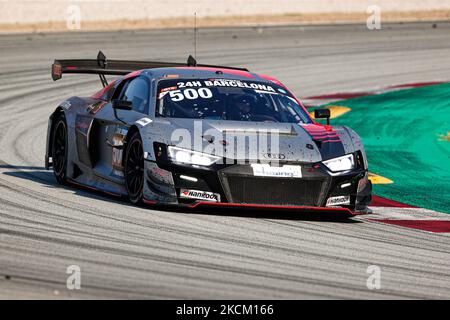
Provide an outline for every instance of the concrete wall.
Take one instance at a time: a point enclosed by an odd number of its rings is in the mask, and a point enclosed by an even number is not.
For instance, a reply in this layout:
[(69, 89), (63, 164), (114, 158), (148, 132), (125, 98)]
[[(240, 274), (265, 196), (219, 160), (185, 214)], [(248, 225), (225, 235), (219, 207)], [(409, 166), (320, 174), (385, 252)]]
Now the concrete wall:
[(0, 24), (25, 23), (58, 22), (66, 21), (67, 17), (70, 13), (70, 5), (77, 5), (81, 10), (81, 21), (93, 21), (151, 19), (176, 18), (186, 16), (193, 16), (196, 11), (198, 17), (215, 16), (260, 15), (311, 13), (341, 13), (366, 12), (367, 6), (375, 4), (381, 7), (382, 12), (445, 10), (450, 10), (450, 0), (219, 0), (101, 0), (0, 0)]

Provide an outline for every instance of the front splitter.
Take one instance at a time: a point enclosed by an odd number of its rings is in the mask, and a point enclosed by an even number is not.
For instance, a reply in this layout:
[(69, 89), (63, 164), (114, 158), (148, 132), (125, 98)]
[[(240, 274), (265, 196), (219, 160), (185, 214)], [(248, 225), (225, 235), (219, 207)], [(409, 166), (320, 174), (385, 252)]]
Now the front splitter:
[[(351, 217), (361, 215), (367, 213), (365, 212), (353, 211), (347, 208), (333, 207), (322, 207), (300, 206), (285, 206), (279, 205), (257, 204), (247, 204), (216, 202), (199, 201), (192, 204), (186, 204), (174, 205), (178, 207), (193, 209), (212, 208), (246, 209), (249, 210), (261, 210), (287, 212), (293, 213), (322, 214), (335, 214), (340, 217)], [(154, 205), (165, 205), (154, 201), (144, 200), (144, 203)]]

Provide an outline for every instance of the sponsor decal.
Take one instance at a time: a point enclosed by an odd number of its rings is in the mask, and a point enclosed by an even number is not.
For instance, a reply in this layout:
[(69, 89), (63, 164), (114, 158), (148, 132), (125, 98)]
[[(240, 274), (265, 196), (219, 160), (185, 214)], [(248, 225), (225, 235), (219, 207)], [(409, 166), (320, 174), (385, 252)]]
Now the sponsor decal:
[(180, 197), (183, 198), (200, 200), (216, 202), (220, 202), (220, 194), (213, 193), (211, 192), (194, 190), (184, 189), (180, 189)]
[(178, 88), (177, 86), (170, 86), (172, 87), (163, 88), (161, 89), (161, 93), (164, 92), (175, 90), (179, 89)]
[(144, 127), (149, 124), (153, 122), (151, 119), (147, 118), (141, 118), (141, 119), (136, 121), (135, 123), (140, 125), (140, 126)]
[(330, 206), (334, 206), (349, 205), (350, 203), (350, 196), (335, 196), (337, 197), (332, 197), (328, 198), (326, 205), (327, 207)]
[(70, 101), (67, 100), (63, 102), (60, 104), (61, 107), (67, 110), (72, 106)]
[(172, 87), (162, 88), (160, 91), (158, 97), (158, 99), (162, 99), (165, 95), (171, 91), (174, 91), (178, 89), (178, 87), (176, 86), (170, 86)]
[(177, 84), (179, 88), (196, 87), (201, 87), (202, 85), (203, 84), (199, 81), (189, 81), (187, 82), (178, 82)]
[[(210, 79), (208, 80), (197, 81), (177, 82), (177, 86), (174, 86), (163, 88), (159, 91), (158, 99), (162, 99), (167, 93), (169, 93), (171, 100), (177, 102), (185, 99), (194, 100), (199, 98), (208, 99), (213, 97), (213, 92), (208, 88), (217, 87), (227, 87), (251, 89), (261, 93), (276, 93), (276, 90), (271, 86), (266, 84), (249, 82), (245, 81), (228, 79)], [(281, 89), (282, 93), (286, 94), (287, 92)]]
[(210, 87), (235, 87), (251, 89), (266, 91), (271, 92), (275, 92), (275, 90), (272, 86), (264, 84), (258, 83), (246, 82), (238, 80), (222, 79), (210, 79), (212, 80), (208, 80), (204, 81), (205, 86)]
[(91, 114), (95, 114), (103, 108), (107, 103), (103, 101), (99, 101), (99, 102), (93, 104), (89, 106), (88, 105), (87, 111), (91, 113)]
[(281, 167), (273, 167), (268, 164), (251, 164), (254, 176), (274, 177), (287, 178), (301, 178), (302, 176), (301, 166), (295, 165), (285, 165)]

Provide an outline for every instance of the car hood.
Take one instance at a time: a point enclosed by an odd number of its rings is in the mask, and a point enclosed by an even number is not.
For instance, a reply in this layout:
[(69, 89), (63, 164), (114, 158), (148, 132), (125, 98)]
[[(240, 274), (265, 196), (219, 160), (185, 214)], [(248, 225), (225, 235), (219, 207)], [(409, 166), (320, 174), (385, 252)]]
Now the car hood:
[(355, 152), (351, 137), (345, 127), (333, 127), (314, 124), (298, 124), (284, 123), (250, 122), (215, 120), (169, 119), (160, 118), (155, 120), (145, 133), (149, 139), (169, 145), (174, 145), (184, 148), (213, 155), (240, 160), (279, 160), (297, 162), (317, 162), (340, 156), (348, 153)]

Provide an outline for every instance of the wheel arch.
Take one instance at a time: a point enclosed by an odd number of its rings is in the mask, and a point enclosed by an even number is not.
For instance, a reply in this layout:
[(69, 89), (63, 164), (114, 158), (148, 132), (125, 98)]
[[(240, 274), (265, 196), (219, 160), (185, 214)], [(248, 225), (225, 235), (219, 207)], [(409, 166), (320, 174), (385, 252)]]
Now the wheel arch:
[(55, 110), (49, 117), (47, 135), (46, 143), (45, 164), (45, 169), (48, 170), (52, 165), (52, 164), (49, 159), (52, 155), (52, 145), (53, 131), (55, 123), (54, 119), (59, 115), (61, 114), (65, 115), (65, 113), (64, 109), (60, 106), (55, 109)]
[[(139, 129), (136, 125), (132, 125), (128, 130), (127, 134), (125, 138), (125, 143), (123, 149), (124, 150), (126, 150), (128, 143), (131, 139), (132, 136), (137, 132), (141, 135), (141, 139), (142, 139), (142, 135), (140, 133)], [(124, 151), (124, 155), (122, 158), (122, 164), (124, 164), (125, 160), (125, 153)]]
[[(128, 195), (130, 201), (135, 204), (142, 203), (144, 188), (145, 190), (145, 186), (146, 176), (144, 172), (143, 177), (143, 185), (142, 189), (141, 194), (138, 198), (134, 199), (128, 188), (126, 178), (127, 180), (126, 171), (127, 162), (128, 154), (128, 149), (133, 138), (136, 134), (142, 145), (142, 151), (144, 154), (144, 146), (142, 140), (142, 134), (137, 126), (133, 124), (128, 130), (123, 147), (122, 163), (124, 170), (124, 178), (125, 188), (127, 189)], [(145, 160), (142, 168), (145, 172)]]

